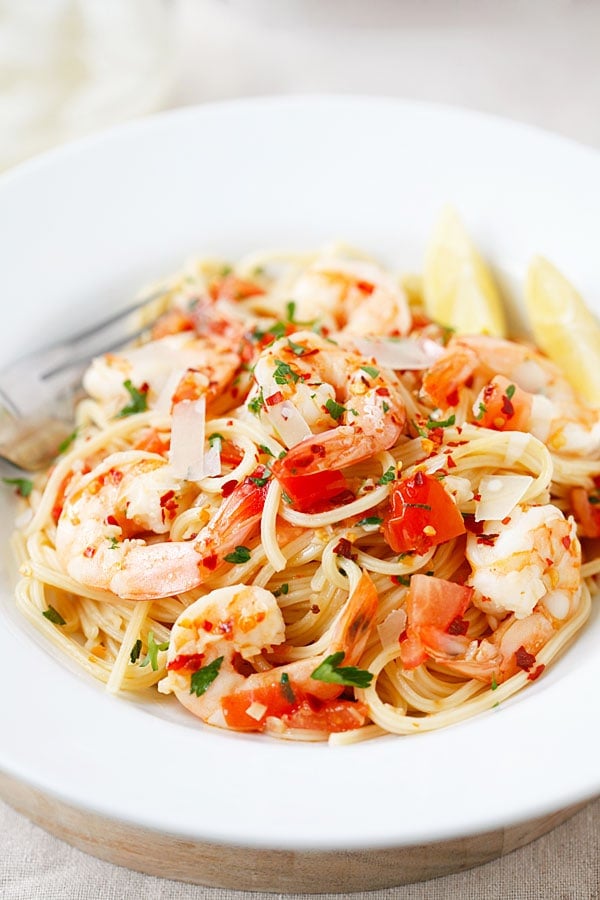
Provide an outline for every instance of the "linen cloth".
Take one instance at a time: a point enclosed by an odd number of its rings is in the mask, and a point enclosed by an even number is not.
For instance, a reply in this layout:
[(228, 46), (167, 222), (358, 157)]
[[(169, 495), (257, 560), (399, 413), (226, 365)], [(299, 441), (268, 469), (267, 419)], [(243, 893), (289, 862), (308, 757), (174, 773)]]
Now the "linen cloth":
[[(170, 0), (173, 13), (173, 44), (179, 76), (171, 100), (171, 106), (257, 94), (332, 91), (369, 93), (446, 102), (512, 117), (550, 129), (600, 148), (600, 66), (597, 49), (600, 35), (600, 4), (591, 0), (480, 0), (429, 0), (425, 3), (412, 0), (220, 0)], [(600, 895), (600, 802), (596, 800), (546, 836), (506, 856), (475, 869), (422, 883), (365, 893), (368, 900), (497, 900), (596, 900)], [(60, 842), (0, 802), (0, 900), (121, 900), (127, 896), (160, 900), (242, 900), (247, 897), (265, 900), (278, 894), (245, 894), (158, 879), (104, 863)]]

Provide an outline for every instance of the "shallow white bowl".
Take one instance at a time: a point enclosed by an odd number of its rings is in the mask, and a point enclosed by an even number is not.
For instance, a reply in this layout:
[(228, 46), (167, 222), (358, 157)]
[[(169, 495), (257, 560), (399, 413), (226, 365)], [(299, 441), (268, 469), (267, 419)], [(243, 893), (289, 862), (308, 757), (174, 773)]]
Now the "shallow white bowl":
[[(464, 111), (385, 99), (309, 97), (244, 101), (177, 111), (141, 121), (51, 153), (18, 168), (0, 180), (3, 308), (0, 355), (3, 362), (127, 302), (140, 286), (174, 270), (191, 254), (217, 253), (232, 259), (242, 252), (265, 247), (310, 248), (337, 237), (366, 248), (400, 271), (421, 268), (423, 247), (441, 205), (452, 203), (510, 291), (514, 308), (529, 257), (539, 251), (554, 261), (600, 311), (597, 246), (600, 229), (600, 155), (532, 128)], [(496, 710), (436, 734), (384, 738), (344, 748), (288, 743), (208, 729), (169, 701), (147, 702), (112, 696), (57, 658), (14, 612), (12, 590), (16, 575), (7, 546), (12, 512), (8, 492), (3, 495), (0, 619), (2, 647), (0, 770), (77, 808), (183, 838), (279, 850), (358, 850), (406, 846), (476, 834), (545, 815), (593, 796), (600, 790), (599, 742), (600, 624), (597, 612), (575, 645), (533, 685)]]

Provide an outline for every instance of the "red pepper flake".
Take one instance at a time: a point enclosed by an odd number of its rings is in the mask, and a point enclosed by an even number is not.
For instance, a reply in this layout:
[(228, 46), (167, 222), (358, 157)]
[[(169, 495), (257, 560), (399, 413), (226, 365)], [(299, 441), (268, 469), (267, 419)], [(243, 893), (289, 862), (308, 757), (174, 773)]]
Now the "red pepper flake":
[(447, 458), (447, 464), (448, 468), (453, 468), (457, 467), (457, 463), (453, 460), (452, 456), (449, 455)]
[(318, 444), (313, 444), (310, 446), (310, 450), (315, 456), (320, 457), (324, 457), (326, 454), (326, 449), (324, 445)]
[(469, 624), (467, 620), (461, 618), (458, 614), (450, 623), (450, 624), (446, 630), (448, 634), (457, 636), (466, 634), (468, 630)]
[(466, 529), (471, 533), (478, 535), (480, 535), (483, 533), (484, 521), (476, 521), (473, 514), (463, 514), (463, 518)]
[(206, 632), (211, 632), (213, 628), (213, 623), (208, 620), (205, 619), (203, 622), (202, 627)]
[[(428, 437), (432, 442), (438, 446), (442, 444), (444, 436), (444, 429), (441, 427), (435, 427), (429, 430)], [(430, 456), (435, 454), (431, 453)]]
[(84, 557), (89, 558), (93, 558), (96, 552), (96, 548), (89, 546), (88, 545), (83, 552)]
[(570, 547), (571, 545), (571, 539), (569, 535), (566, 535), (560, 540), (567, 551)]
[(506, 394), (502, 394), (502, 405), (501, 410), (502, 414), (511, 419), (514, 415), (514, 406), (512, 402)]
[(547, 557), (546, 556), (545, 561), (548, 567), (552, 567), (554, 564), (554, 563), (553, 559)]
[(281, 391), (278, 391), (266, 398), (265, 397), (265, 401), (268, 406), (273, 406), (281, 403), (284, 399), (283, 395)]
[(163, 494), (160, 498), (160, 506), (163, 508), (167, 506), (170, 500), (174, 498), (175, 494), (175, 490), (171, 490)]
[(523, 645), (516, 650), (515, 659), (517, 666), (527, 671), (536, 663), (536, 656), (527, 651)]
[(311, 605), (310, 610), (313, 614), (317, 614), (320, 613), (320, 608), (316, 603)]
[(234, 479), (224, 483), (222, 487), (221, 492), (223, 498), (227, 498), (232, 494), (236, 487), (238, 482)]
[(201, 666), (204, 658), (204, 654), (191, 654), (189, 655), (181, 654), (177, 656), (167, 664), (167, 671), (188, 670), (197, 671)]
[(510, 523), (511, 519), (511, 517), (509, 516), (507, 516), (501, 520), (501, 522), (503, 525), (507, 525)]
[(107, 472), (104, 480), (114, 485), (119, 484), (122, 480), (124, 476), (122, 471), (116, 468), (112, 468)]
[(477, 543), (488, 546), (494, 546), (495, 542), (499, 535), (498, 533), (482, 534), (477, 535)]
[(390, 396), (390, 392), (388, 388), (384, 387), (378, 387), (375, 392), (377, 396), (384, 396), (388, 397)]
[(112, 515), (110, 515), (106, 517), (105, 521), (107, 525), (109, 525), (118, 526), (118, 522), (116, 518)]
[(364, 281), (357, 281), (356, 286), (360, 291), (366, 294), (372, 294), (374, 291), (374, 286), (372, 283)]
[(206, 557), (200, 562), (202, 566), (212, 572), (217, 567), (218, 563), (218, 557), (216, 553), (213, 553)]
[(545, 664), (539, 664), (533, 672), (529, 673), (527, 677), (529, 681), (534, 681), (541, 675), (545, 668)]
[(333, 550), (334, 553), (347, 559), (353, 560), (356, 559), (356, 554), (352, 554), (352, 546), (349, 540), (345, 538), (341, 538), (336, 545)]
[(448, 405), (454, 407), (458, 405), (459, 401), (459, 394), (457, 388), (447, 395), (446, 399)]

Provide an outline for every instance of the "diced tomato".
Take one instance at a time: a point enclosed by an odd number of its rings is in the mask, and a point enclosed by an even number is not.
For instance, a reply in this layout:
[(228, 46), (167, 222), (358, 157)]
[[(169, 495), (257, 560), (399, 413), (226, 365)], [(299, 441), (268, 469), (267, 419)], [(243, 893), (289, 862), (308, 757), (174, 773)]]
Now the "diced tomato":
[(158, 319), (152, 328), (151, 335), (152, 339), (159, 339), (169, 335), (179, 333), (184, 331), (193, 330), (194, 326), (192, 318), (182, 310), (174, 308), (167, 312)]
[(221, 461), (224, 465), (237, 466), (241, 461), (243, 457), (242, 451), (232, 442), (228, 440), (223, 440), (221, 443), (221, 448), (220, 453)]
[(170, 437), (166, 435), (162, 435), (156, 428), (149, 428), (137, 442), (134, 449), (136, 449), (158, 454), (165, 456), (169, 449), (170, 443)]
[(463, 534), (466, 530), (463, 518), (456, 504), (438, 479), (419, 471), (413, 475), (400, 480), (393, 487), (389, 510), (384, 518), (383, 534), (390, 547), (396, 552), (412, 552), (423, 553), (432, 547)]
[(255, 283), (249, 280), (240, 278), (232, 274), (230, 274), (211, 283), (209, 290), (212, 299), (225, 299), (234, 301), (248, 298), (252, 296), (261, 295), (265, 293), (264, 289)]
[(471, 601), (473, 593), (472, 588), (442, 579), (421, 574), (416, 574), (412, 576), (406, 602), (407, 623), (406, 636), (401, 642), (401, 657), (405, 668), (413, 668), (425, 660), (428, 648), (443, 653), (451, 653), (452, 649), (468, 643), (468, 639), (463, 636), (450, 635), (448, 629), (457, 619), (461, 620)]
[(527, 431), (531, 417), (532, 399), (531, 395), (520, 388), (503, 376), (497, 374), (483, 390), (480, 409), (476, 416), (477, 422), (483, 427), (498, 430), (504, 430)]
[(600, 537), (600, 504), (591, 504), (589, 495), (583, 487), (576, 487), (571, 490), (570, 497), (571, 506), (576, 520), (578, 524), (578, 531), (581, 536), (591, 538), (596, 538)]
[[(228, 727), (233, 729), (255, 731), (260, 730), (264, 727), (265, 719), (269, 716), (280, 718), (286, 713), (291, 712), (298, 700), (295, 696), (291, 699), (293, 692), (291, 688), (277, 680), (270, 684), (241, 691), (235, 694), (222, 698), (221, 704), (225, 720)], [(266, 708), (264, 714), (258, 719), (247, 714), (247, 710), (254, 703), (260, 704)]]
[(196, 400), (205, 395), (207, 387), (207, 379), (205, 375), (192, 369), (188, 369), (181, 378), (171, 398), (173, 406), (174, 405), (184, 400)]
[(302, 512), (315, 512), (323, 509), (336, 500), (347, 502), (355, 498), (346, 479), (340, 471), (334, 470), (326, 470), (306, 475), (291, 475), (286, 472), (283, 466), (278, 466), (274, 463), (273, 470), (284, 491), (291, 500), (295, 509)]
[(305, 699), (297, 708), (281, 717), (285, 727), (321, 731), (328, 734), (346, 731), (361, 727), (366, 721), (368, 717), (368, 709), (366, 705), (360, 702), (340, 699), (333, 699), (317, 705)]

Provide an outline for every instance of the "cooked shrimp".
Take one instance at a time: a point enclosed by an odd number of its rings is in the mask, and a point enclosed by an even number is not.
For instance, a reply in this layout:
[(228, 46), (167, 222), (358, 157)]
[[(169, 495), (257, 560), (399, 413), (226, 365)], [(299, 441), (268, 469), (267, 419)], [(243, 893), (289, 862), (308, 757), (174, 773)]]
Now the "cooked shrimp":
[(65, 571), (75, 580), (89, 587), (110, 591), (125, 599), (153, 599), (193, 589), (212, 573), (236, 547), (241, 545), (258, 530), (267, 488), (249, 478), (240, 483), (223, 502), (213, 517), (194, 539), (187, 541), (156, 540), (161, 536), (167, 535), (172, 521), (179, 512), (190, 505), (198, 491), (192, 484), (173, 477), (171, 468), (162, 456), (136, 451), (113, 453), (76, 484), (66, 497), (56, 530), (56, 549)]
[(567, 520), (557, 507), (548, 504), (539, 506), (518, 507), (511, 513), (509, 521), (487, 521), (483, 523), (483, 534), (468, 534), (465, 554), (472, 570), (466, 583), (475, 588), (474, 604), (487, 613), (502, 618), (512, 611), (517, 618), (525, 618), (541, 603), (552, 617), (562, 621), (570, 616), (580, 588), (581, 549), (576, 532), (576, 524), (570, 516)]
[(468, 386), (479, 392), (473, 404), (473, 418), (480, 426), (501, 430), (526, 430), (548, 445), (551, 450), (592, 457), (600, 455), (600, 417), (597, 410), (588, 407), (566, 379), (564, 373), (550, 360), (528, 345), (486, 336), (452, 337), (444, 354), (426, 373), (422, 387), (423, 396), (441, 408), (457, 405), (464, 387)]
[[(430, 657), (459, 674), (489, 682), (494, 678), (499, 682), (514, 674), (519, 668), (528, 670), (534, 666), (536, 654), (576, 611), (581, 589), (581, 553), (573, 519), (565, 519), (559, 509), (551, 505), (514, 509), (509, 522), (487, 521), (481, 535), (468, 534), (466, 556), (473, 570), (463, 586), (420, 575), (413, 576), (407, 602), (408, 627), (401, 653), (405, 668), (411, 668)], [(466, 635), (468, 621), (461, 619), (471, 604), (502, 622), (489, 637), (474, 641)]]
[(398, 336), (407, 334), (411, 324), (411, 315), (407, 299), (400, 285), (385, 272), (373, 263), (360, 260), (320, 259), (302, 273), (289, 290), (296, 305), (295, 312), (296, 320), (304, 322), (317, 320), (332, 331), (343, 330), (353, 334)]
[(315, 671), (327, 655), (343, 651), (343, 666), (356, 665), (364, 651), (377, 610), (377, 593), (370, 577), (364, 573), (333, 626), (328, 653), (248, 674), (254, 659), (285, 641), (285, 630), (283, 616), (272, 593), (262, 588), (240, 584), (214, 590), (196, 601), (181, 614), (173, 626), (168, 654), (167, 676), (158, 686), (163, 693), (174, 692), (178, 700), (192, 713), (208, 724), (236, 730), (283, 732), (290, 728), (308, 728), (327, 733), (355, 728), (364, 723), (367, 713), (364, 705), (339, 698), (344, 689), (343, 685), (317, 680)]
[(94, 359), (84, 376), (83, 383), (88, 395), (101, 402), (110, 404), (116, 411), (125, 406), (131, 398), (124, 384), (127, 381), (146, 394), (148, 408), (152, 408), (164, 389), (169, 391), (169, 402), (172, 396), (190, 397), (190, 388), (193, 384), (193, 398), (205, 396), (209, 402), (223, 392), (234, 376), (240, 365), (241, 357), (225, 337), (199, 337), (192, 331), (186, 330), (151, 341), (140, 346), (114, 353), (108, 353)]
[(368, 360), (353, 352), (344, 350), (326, 339), (311, 332), (298, 332), (289, 337), (278, 340), (260, 354), (254, 373), (256, 383), (249, 396), (250, 408), (258, 402), (261, 421), (268, 427), (272, 427), (270, 410), (282, 410), (282, 415), (292, 407), (299, 413), (300, 434), (296, 431), (293, 440), (283, 438), (290, 451), (273, 465), (274, 474), (308, 475), (328, 469), (338, 469), (368, 458), (394, 444), (400, 435), (405, 419), (405, 409), (390, 378), (369, 364)]

